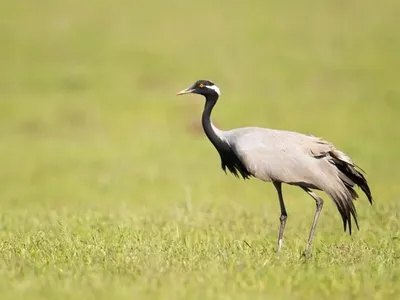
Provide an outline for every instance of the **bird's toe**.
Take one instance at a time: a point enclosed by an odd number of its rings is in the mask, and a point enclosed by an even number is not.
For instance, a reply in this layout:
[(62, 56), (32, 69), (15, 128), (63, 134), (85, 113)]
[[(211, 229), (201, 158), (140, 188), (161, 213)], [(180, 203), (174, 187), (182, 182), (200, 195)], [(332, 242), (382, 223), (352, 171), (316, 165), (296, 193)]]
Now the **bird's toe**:
[(307, 249), (305, 249), (302, 253), (300, 258), (306, 260), (310, 259), (312, 255), (311, 256), (311, 252)]

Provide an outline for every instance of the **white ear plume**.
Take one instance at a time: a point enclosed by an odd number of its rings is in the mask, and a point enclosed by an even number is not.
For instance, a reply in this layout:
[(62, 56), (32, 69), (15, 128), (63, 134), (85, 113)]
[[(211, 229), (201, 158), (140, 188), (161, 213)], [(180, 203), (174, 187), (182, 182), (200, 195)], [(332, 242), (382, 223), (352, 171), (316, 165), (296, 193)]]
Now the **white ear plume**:
[(219, 97), (220, 95), (220, 90), (218, 86), (217, 85), (213, 85), (209, 86), (205, 85), (207, 86), (204, 86), (215, 91), (218, 95)]

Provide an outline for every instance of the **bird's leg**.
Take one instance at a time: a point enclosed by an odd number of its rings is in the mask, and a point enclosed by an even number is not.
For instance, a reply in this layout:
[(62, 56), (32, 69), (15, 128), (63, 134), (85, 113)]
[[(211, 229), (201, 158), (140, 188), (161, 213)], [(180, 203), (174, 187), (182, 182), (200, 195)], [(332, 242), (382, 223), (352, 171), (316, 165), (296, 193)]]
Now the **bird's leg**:
[(282, 190), (281, 186), (282, 186), (281, 182), (273, 182), (274, 185), (277, 191), (279, 200), (281, 213), (280, 218), (280, 226), (278, 240), (277, 250), (277, 254), (278, 258), (279, 258), (281, 246), (282, 246), (283, 239), (283, 235), (286, 223), (287, 218), (287, 214), (282, 194)]
[(311, 246), (315, 233), (316, 228), (320, 213), (322, 209), (323, 205), (323, 200), (319, 197), (313, 192), (307, 188), (303, 188), (303, 190), (307, 192), (316, 202), (316, 209), (313, 222), (309, 236), (307, 245), (303, 253), (303, 256), (308, 256)]

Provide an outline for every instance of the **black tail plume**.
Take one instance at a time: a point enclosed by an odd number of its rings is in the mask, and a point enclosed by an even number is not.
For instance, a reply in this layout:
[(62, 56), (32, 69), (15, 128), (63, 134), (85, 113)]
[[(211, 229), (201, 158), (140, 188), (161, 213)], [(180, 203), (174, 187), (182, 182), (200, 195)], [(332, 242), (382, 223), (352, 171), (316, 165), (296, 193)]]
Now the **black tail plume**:
[(358, 167), (340, 159), (335, 155), (331, 155), (333, 159), (332, 162), (338, 169), (342, 173), (349, 179), (351, 180), (351, 182), (341, 179), (351, 195), (351, 199), (344, 199), (336, 203), (338, 209), (342, 217), (344, 225), (344, 230), (345, 232), (348, 224), (349, 234), (351, 234), (351, 216), (354, 220), (357, 228), (359, 228), (356, 209), (352, 200), (356, 200), (358, 196), (356, 192), (353, 188), (355, 184), (362, 190), (368, 199), (371, 205), (373, 203), (373, 199), (371, 191), (366, 178), (362, 173), (362, 172), (357, 169)]

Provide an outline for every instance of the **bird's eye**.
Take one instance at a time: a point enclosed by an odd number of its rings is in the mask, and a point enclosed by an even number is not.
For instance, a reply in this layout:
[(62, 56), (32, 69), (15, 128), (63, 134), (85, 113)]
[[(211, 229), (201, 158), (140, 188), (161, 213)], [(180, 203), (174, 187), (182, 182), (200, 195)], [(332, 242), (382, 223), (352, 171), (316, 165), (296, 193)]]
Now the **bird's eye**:
[(202, 84), (201, 82), (199, 85), (200, 88), (203, 88), (204, 86), (203, 82)]

